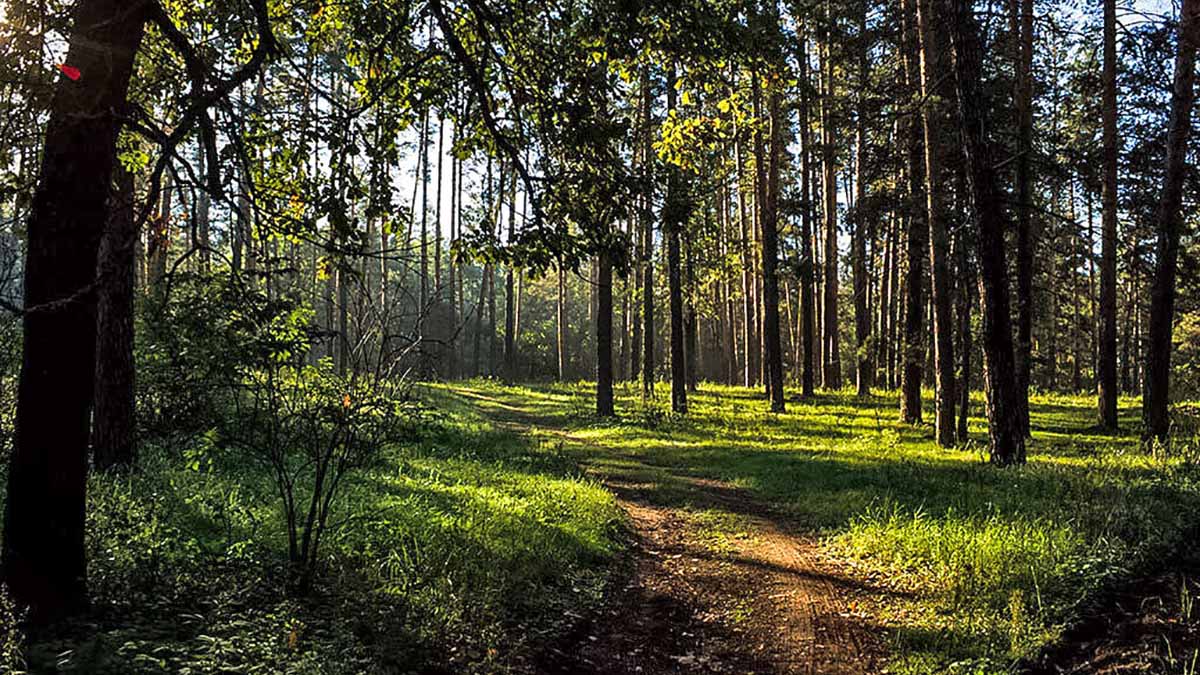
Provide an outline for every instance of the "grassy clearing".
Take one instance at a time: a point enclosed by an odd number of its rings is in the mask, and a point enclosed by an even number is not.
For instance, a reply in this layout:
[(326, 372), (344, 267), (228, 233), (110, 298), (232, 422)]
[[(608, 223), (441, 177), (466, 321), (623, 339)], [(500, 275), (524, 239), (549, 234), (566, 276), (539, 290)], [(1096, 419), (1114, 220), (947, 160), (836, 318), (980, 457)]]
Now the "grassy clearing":
[[(983, 421), (972, 424), (973, 443), (962, 450), (942, 450), (931, 441), (930, 429), (898, 424), (892, 396), (860, 401), (849, 393), (824, 395), (809, 403), (792, 402), (786, 415), (769, 415), (762, 400), (742, 389), (709, 386), (693, 398), (687, 419), (672, 418), (659, 405), (641, 406), (634, 389), (619, 391), (620, 422), (597, 423), (590, 413), (591, 393), (586, 383), (518, 389), (476, 382), (461, 395), (489, 416), (521, 416), (547, 428), (568, 429), (585, 443), (571, 447), (596, 471), (623, 482), (638, 484), (658, 504), (706, 510), (696, 516), (714, 524), (714, 546), (722, 546), (722, 531), (737, 530), (707, 505), (698, 504), (689, 477), (715, 478), (749, 490), (792, 521), (822, 533), (827, 552), (866, 578), (881, 579), (892, 592), (872, 608), (893, 639), (893, 673), (1001, 673), (1054, 640), (1102, 588), (1179, 548), (1196, 521), (1200, 500), (1200, 474), (1189, 461), (1144, 455), (1133, 435), (1103, 436), (1092, 432), (1094, 402), (1087, 397), (1037, 396), (1033, 402), (1034, 438), (1028, 467), (998, 471), (985, 463)], [(1134, 401), (1122, 402), (1124, 428), (1134, 428)]]
[(89, 559), (96, 614), (58, 639), (45, 640), (27, 649), (28, 666), (37, 672), (54, 669), (88, 672), (437, 672), (502, 672), (528, 655), (527, 646), (555, 633), (563, 616), (599, 599), (621, 518), (612, 495), (581, 474), (575, 462), (556, 445), (538, 442), (484, 420), (459, 398), (427, 392), (439, 416), (422, 427), (417, 443), (385, 450), (379, 463), (348, 486), (335, 517), (341, 520), (325, 550), (325, 573), (312, 597), (296, 600), (282, 595), (286, 540), (277, 501), (266, 470), (231, 452), (193, 462), (173, 449), (150, 449), (143, 474), (127, 479), (93, 477), (89, 498)]

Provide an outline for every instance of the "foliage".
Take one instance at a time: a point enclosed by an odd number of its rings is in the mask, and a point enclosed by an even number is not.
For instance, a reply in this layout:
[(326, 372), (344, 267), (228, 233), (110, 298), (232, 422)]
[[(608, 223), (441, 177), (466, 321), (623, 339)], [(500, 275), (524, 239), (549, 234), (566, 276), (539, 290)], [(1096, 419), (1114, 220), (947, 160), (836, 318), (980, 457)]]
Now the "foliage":
[(240, 386), (245, 378), (265, 366), (304, 357), (309, 344), (307, 312), (291, 297), (272, 297), (261, 288), (227, 272), (208, 275), (178, 274), (163, 303), (148, 302), (137, 333), (138, 412), (143, 433), (150, 438), (201, 433), (214, 427), (230, 410), (229, 393)]

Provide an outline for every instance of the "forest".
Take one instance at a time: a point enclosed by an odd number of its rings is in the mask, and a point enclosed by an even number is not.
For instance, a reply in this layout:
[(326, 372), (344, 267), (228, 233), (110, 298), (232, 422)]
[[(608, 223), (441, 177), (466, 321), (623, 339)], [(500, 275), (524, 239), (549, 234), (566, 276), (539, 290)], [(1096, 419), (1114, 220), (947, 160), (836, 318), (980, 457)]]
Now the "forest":
[(0, 0), (0, 673), (728, 673), (1034, 675), (1200, 672), (1200, 279), (1200, 180), (1195, 120), (1199, 0)]

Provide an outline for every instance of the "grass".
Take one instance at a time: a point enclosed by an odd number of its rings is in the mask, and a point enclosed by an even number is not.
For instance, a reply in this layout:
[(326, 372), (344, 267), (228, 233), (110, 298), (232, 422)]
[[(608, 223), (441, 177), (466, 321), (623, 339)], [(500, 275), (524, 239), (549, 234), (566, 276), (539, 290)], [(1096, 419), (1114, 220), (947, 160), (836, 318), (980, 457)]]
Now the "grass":
[(24, 657), (29, 670), (122, 673), (159, 672), (502, 672), (530, 656), (537, 643), (562, 629), (563, 615), (599, 600), (622, 519), (612, 495), (584, 476), (561, 448), (491, 424), (462, 399), (427, 392), (438, 418), (424, 425), (417, 443), (385, 449), (379, 463), (350, 482), (333, 517), (339, 521), (326, 548), (321, 582), (310, 598), (288, 598), (283, 592), (287, 543), (279, 509), (266, 470), (233, 453), (220, 453), (201, 463), (177, 448), (148, 448), (143, 472), (131, 478), (92, 477), (89, 489), (89, 573), (95, 612), (63, 632), (26, 647)]
[[(690, 398), (690, 414), (682, 419), (663, 412), (667, 391), (659, 390), (656, 403), (644, 407), (633, 388), (618, 390), (619, 422), (598, 422), (591, 413), (589, 384), (515, 388), (472, 382), (458, 394), (487, 415), (500, 419), (521, 418), (547, 429), (567, 430), (581, 443), (567, 447), (595, 471), (614, 480), (637, 484), (653, 501), (694, 511), (712, 527), (714, 548), (728, 546), (724, 533), (736, 531), (736, 513), (723, 515), (698, 502), (689, 478), (716, 479), (747, 490), (790, 522), (819, 533), (827, 554), (866, 579), (883, 579), (889, 591), (870, 610), (891, 637), (893, 673), (1003, 673), (1054, 641), (1107, 588), (1185, 546), (1200, 506), (1199, 472), (1185, 458), (1143, 454), (1134, 435), (1102, 436), (1093, 430), (1094, 401), (1087, 397), (1039, 395), (1032, 402), (1033, 438), (1028, 466), (1001, 471), (986, 464), (983, 420), (973, 419), (970, 442), (964, 449), (944, 450), (933, 444), (929, 427), (899, 424), (893, 396), (860, 400), (848, 392), (822, 395), (810, 402), (792, 401), (786, 414), (770, 415), (761, 397), (742, 389), (708, 386)], [(1122, 425), (1134, 429), (1135, 401), (1122, 401)]]

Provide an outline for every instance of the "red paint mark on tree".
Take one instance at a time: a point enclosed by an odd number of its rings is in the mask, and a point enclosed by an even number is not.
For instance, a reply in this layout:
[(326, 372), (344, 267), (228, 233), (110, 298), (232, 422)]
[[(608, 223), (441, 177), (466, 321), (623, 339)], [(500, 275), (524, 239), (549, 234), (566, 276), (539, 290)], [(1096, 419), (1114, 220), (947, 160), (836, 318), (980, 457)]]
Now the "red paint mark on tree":
[(79, 69), (69, 65), (63, 64), (57, 64), (58, 69), (67, 77), (74, 81), (80, 80), (81, 72)]

